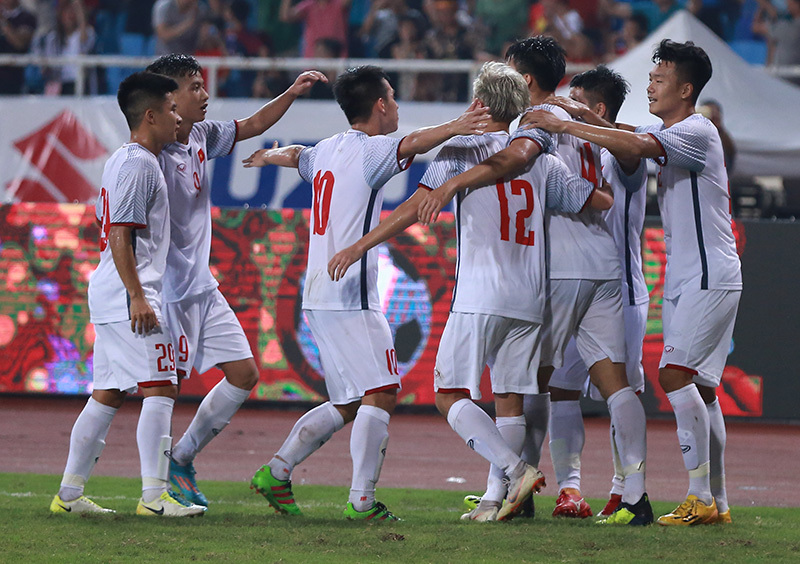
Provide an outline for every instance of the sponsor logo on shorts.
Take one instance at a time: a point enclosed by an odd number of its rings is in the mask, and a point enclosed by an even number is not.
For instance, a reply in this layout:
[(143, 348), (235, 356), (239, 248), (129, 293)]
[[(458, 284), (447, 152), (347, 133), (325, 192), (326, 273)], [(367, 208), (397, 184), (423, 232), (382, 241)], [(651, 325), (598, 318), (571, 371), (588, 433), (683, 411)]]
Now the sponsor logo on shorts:
[(668, 345), (664, 347), (665, 354), (666, 353), (671, 353), (674, 351), (674, 347), (670, 345)]
[(680, 445), (681, 450), (683, 454), (689, 453), (688, 452), (691, 450), (691, 446), (689, 445)]
[(221, 429), (212, 428), (212, 434), (216, 437), (221, 431)]
[(467, 443), (467, 446), (472, 450), (474, 450), (474, 439), (469, 439)]

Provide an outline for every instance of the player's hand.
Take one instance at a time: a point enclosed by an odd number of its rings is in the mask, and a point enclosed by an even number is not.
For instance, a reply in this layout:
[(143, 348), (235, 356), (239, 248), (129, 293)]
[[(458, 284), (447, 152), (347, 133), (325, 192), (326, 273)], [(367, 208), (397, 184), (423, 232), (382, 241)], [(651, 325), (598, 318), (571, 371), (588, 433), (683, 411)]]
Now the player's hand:
[(271, 149), (261, 149), (253, 153), (247, 158), (242, 160), (245, 168), (262, 167), (271, 164), (269, 160), (270, 151), (278, 148), (278, 142), (275, 140)]
[(356, 245), (352, 245), (335, 254), (329, 262), (327, 270), (332, 280), (337, 281), (341, 280), (350, 266), (361, 259), (364, 253), (359, 250)]
[(292, 86), (289, 87), (288, 92), (297, 97), (301, 96), (309, 91), (317, 81), (328, 83), (328, 78), (321, 72), (314, 70), (310, 70), (302, 73), (298, 76)]
[(588, 106), (578, 101), (568, 97), (558, 96), (549, 96), (545, 101), (545, 103), (553, 104), (560, 107), (566, 111), (574, 118), (582, 118), (587, 112), (591, 111)]
[(424, 225), (427, 225), (437, 220), (440, 212), (451, 201), (455, 194), (455, 190), (451, 190), (446, 181), (443, 185), (427, 194), (425, 198), (420, 204), (418, 211), (418, 221)]
[(566, 128), (566, 122), (561, 120), (551, 112), (544, 110), (532, 110), (524, 114), (520, 122), (520, 127), (524, 127), (527, 129), (540, 128), (551, 133), (563, 133)]
[(484, 133), (491, 118), (489, 107), (485, 106), (475, 99), (464, 113), (452, 122), (454, 135), (479, 135)]
[(144, 297), (137, 298), (131, 298), (130, 305), (131, 328), (132, 332), (142, 335), (147, 334), (160, 324), (153, 309)]

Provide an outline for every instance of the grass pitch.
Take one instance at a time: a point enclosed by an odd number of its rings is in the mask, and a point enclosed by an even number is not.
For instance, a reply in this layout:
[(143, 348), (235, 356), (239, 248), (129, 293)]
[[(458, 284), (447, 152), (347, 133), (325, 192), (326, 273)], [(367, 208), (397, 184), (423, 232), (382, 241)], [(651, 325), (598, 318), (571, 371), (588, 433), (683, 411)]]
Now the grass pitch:
[[(576, 521), (549, 517), (555, 502), (552, 497), (536, 496), (537, 516), (534, 520), (518, 519), (509, 523), (459, 523), (463, 492), (380, 488), (378, 498), (404, 521), (371, 525), (343, 520), (341, 514), (347, 499), (347, 488), (303, 485), (294, 487), (296, 498), (305, 514), (301, 517), (276, 515), (261, 496), (249, 490), (247, 484), (231, 482), (200, 482), (212, 505), (203, 518), (169, 520), (134, 515), (140, 492), (140, 480), (93, 476), (87, 493), (101, 505), (118, 510), (116, 515), (52, 515), (47, 508), (57, 490), (60, 476), (0, 473), (0, 562), (219, 562), (346, 563), (401, 562), (405, 564), (431, 562), (591, 562), (649, 562), (732, 563), (768, 560), (772, 563), (800, 561), (800, 508), (732, 508), (733, 525), (674, 529), (655, 526), (644, 528), (609, 528), (595, 525), (591, 519)], [(657, 515), (674, 509), (676, 502), (652, 504)], [(602, 508), (605, 500), (590, 500), (596, 511)]]

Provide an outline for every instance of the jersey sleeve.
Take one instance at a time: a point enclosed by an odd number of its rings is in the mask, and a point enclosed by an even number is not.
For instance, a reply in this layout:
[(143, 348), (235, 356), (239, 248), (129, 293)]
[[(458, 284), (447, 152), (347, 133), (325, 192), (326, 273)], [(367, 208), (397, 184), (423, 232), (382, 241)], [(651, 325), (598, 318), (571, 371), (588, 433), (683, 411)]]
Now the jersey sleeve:
[(298, 171), (301, 178), (307, 182), (311, 183), (313, 178), (313, 171), (316, 148), (314, 145), (303, 149), (300, 153), (298, 161)]
[(650, 134), (658, 143), (661, 147), (664, 155), (661, 159), (655, 161), (663, 166), (668, 164), (694, 172), (701, 172), (705, 167), (705, 156), (710, 144), (712, 124), (696, 119), (687, 119), (668, 128), (654, 131), (642, 131)]
[(539, 128), (528, 128), (523, 126), (516, 129), (510, 137), (508, 143), (510, 144), (517, 139), (524, 138), (532, 140), (540, 147), (541, 153), (547, 153), (552, 149), (553, 143), (553, 138), (551, 133)]
[(143, 162), (138, 159), (130, 159), (121, 166), (117, 179), (117, 183), (113, 191), (109, 195), (109, 224), (114, 225), (123, 225), (140, 228), (147, 227), (147, 215), (148, 203), (158, 187), (160, 170), (156, 167), (155, 163)]
[(623, 186), (627, 192), (633, 193), (639, 191), (642, 187), (644, 178), (647, 174), (646, 160), (641, 158), (636, 169), (631, 175), (626, 174), (623, 170), (617, 159), (612, 156), (610, 160), (615, 173), (622, 183)]
[(558, 158), (552, 155), (543, 155), (542, 164), (547, 167), (545, 205), (547, 209), (578, 214), (584, 207), (595, 188), (591, 182), (578, 175), (571, 173), (565, 164)]
[(368, 185), (373, 189), (380, 188), (393, 176), (406, 169), (414, 158), (399, 161), (399, 147), (402, 140), (381, 135), (368, 136), (364, 141), (366, 145), (364, 149), (364, 177)]
[(207, 151), (209, 160), (230, 154), (236, 141), (238, 130), (238, 126), (235, 120), (229, 121), (206, 121), (197, 123), (192, 127), (197, 128), (199, 127), (201, 132), (205, 134)]
[(448, 180), (466, 171), (466, 159), (463, 150), (459, 151), (457, 147), (445, 145), (439, 152), (433, 161), (431, 162), (419, 183), (419, 186), (430, 190), (434, 190), (443, 184)]

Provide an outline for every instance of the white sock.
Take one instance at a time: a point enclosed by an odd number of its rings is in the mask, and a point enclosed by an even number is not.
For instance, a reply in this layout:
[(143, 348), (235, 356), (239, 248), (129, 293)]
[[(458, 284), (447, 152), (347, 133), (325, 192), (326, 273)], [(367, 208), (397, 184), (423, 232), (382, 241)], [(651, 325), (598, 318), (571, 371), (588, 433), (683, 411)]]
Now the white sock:
[(552, 401), (550, 407), (550, 437), (549, 444), (551, 457), (559, 490), (567, 488), (581, 489), (581, 456), (585, 441), (585, 430), (579, 400), (569, 400), (567, 401)]
[(526, 421), (526, 437), (521, 456), (524, 461), (533, 466), (538, 468), (544, 443), (548, 430), (550, 415), (550, 393), (524, 395), (524, 414)]
[(150, 396), (144, 398), (137, 427), (137, 441), (140, 458), (143, 489), (142, 497), (145, 502), (149, 502), (159, 497), (168, 487), (168, 466), (169, 460), (165, 452), (171, 448), (171, 423), (174, 400), (164, 396)]
[(508, 477), (521, 461), (520, 457), (513, 451), (505, 441), (489, 415), (469, 399), (464, 398), (454, 403), (448, 412), (447, 420), (453, 430), (476, 452), (500, 468)]
[(185, 465), (193, 461), (197, 454), (218, 434), (228, 425), (232, 417), (243, 403), (249, 396), (251, 390), (244, 390), (233, 385), (223, 378), (205, 397), (201, 403), (195, 416), (184, 434), (172, 451), (172, 457), (179, 465)]
[(334, 433), (343, 428), (344, 421), (340, 413), (330, 402), (326, 402), (305, 413), (296, 423), (281, 447), (269, 463), (272, 475), (279, 480), (289, 480), (293, 469), (330, 439)]
[(631, 387), (625, 387), (611, 395), (606, 401), (611, 415), (611, 421), (614, 428), (614, 436), (624, 477), (624, 491), (622, 495), (622, 501), (631, 505), (637, 503), (645, 492), (646, 430), (646, 417), (642, 404)]
[(677, 432), (685, 466), (689, 473), (690, 481), (688, 494), (697, 496), (700, 500), (707, 504), (712, 503), (709, 475), (710, 458), (709, 453), (710, 432), (709, 413), (694, 383), (666, 394), (673, 408), (677, 424)]
[(610, 495), (621, 495), (624, 491), (624, 478), (623, 469), (616, 444), (614, 427), (612, 423), (609, 428), (610, 432), (610, 439), (612, 455), (612, 459), (614, 470), (614, 475), (612, 479), (612, 486), (610, 491)]
[(710, 430), (710, 442), (709, 446), (710, 462), (710, 482), (711, 492), (716, 501), (719, 513), (723, 513), (729, 510), (727, 498), (724, 459), (724, 453), (727, 439), (725, 423), (718, 399), (712, 403), (706, 405), (709, 416)]
[(361, 405), (358, 410), (351, 429), (350, 451), (353, 467), (353, 471), (349, 501), (354, 507), (356, 511), (367, 511), (375, 504), (375, 487), (379, 478), (384, 459), (389, 438), (388, 427), (391, 415), (386, 411), (378, 407), (369, 405)]
[(64, 501), (71, 501), (83, 495), (85, 485), (105, 445), (105, 439), (117, 409), (100, 403), (92, 398), (90, 398), (75, 422), (71, 432), (69, 453), (59, 492), (60, 498)]
[[(526, 424), (524, 415), (512, 417), (497, 417), (495, 423), (500, 434), (512, 450), (517, 454), (521, 453), (525, 439), (526, 429)], [(493, 502), (502, 502), (507, 493), (507, 487), (503, 480), (505, 475), (500, 468), (492, 464), (487, 481), (487, 486), (486, 491), (482, 499)]]

